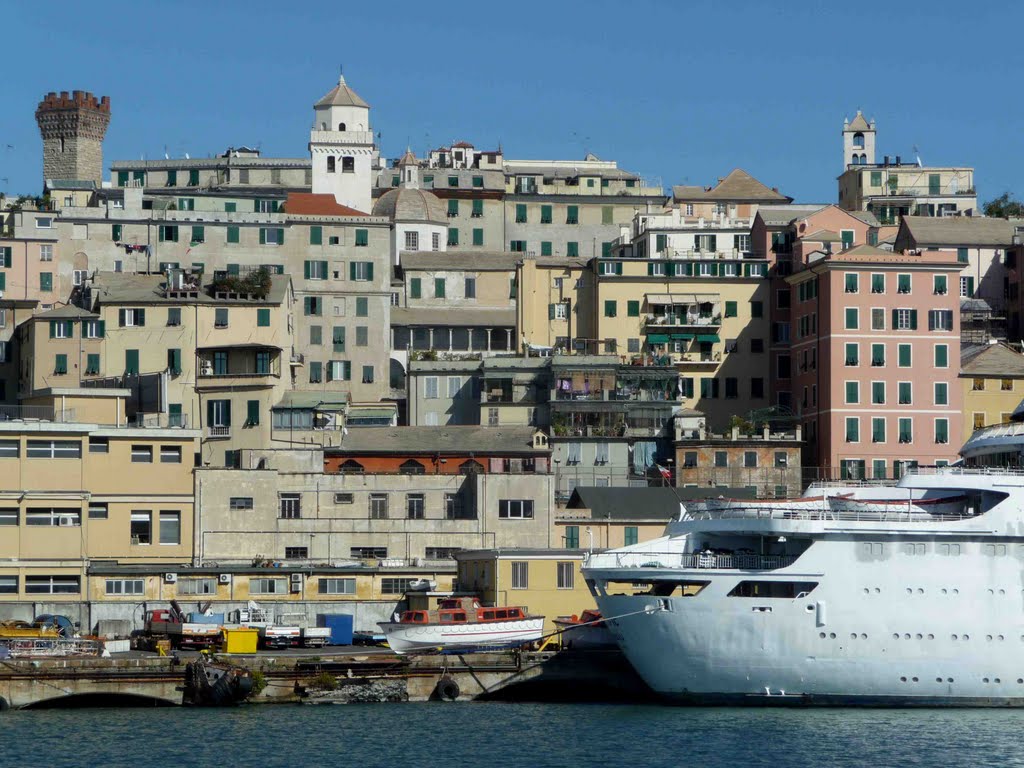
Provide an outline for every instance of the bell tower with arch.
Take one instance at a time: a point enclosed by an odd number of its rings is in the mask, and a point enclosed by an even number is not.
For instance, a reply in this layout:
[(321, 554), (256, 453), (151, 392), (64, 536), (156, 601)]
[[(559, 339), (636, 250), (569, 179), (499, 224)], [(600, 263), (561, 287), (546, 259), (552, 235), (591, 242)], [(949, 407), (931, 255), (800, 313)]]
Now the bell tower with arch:
[(875, 164), (876, 129), (874, 120), (868, 122), (859, 109), (853, 121), (844, 118), (843, 133), (844, 170), (851, 166)]

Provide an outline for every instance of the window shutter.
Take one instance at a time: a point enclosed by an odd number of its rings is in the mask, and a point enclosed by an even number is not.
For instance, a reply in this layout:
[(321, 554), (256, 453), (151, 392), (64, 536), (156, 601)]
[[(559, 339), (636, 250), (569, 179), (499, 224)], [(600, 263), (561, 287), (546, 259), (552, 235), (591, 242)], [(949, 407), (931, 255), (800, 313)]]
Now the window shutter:
[(713, 252), (717, 252), (717, 235), (709, 235), (708, 240), (709, 250)]
[(322, 245), (322, 226), (312, 226), (309, 233), (311, 245)]
[(304, 279), (309, 280), (311, 275), (311, 262), (307, 259), (304, 263), (304, 271), (303, 273)]
[(135, 311), (136, 317), (136, 324), (139, 326), (145, 326), (145, 308), (140, 308)]
[(549, 320), (554, 320), (555, 318), (555, 304), (553, 303), (549, 303)]
[(105, 321), (101, 319), (98, 323), (98, 335), (101, 339), (105, 336)]
[(898, 327), (898, 310), (893, 308), (892, 313), (892, 321), (891, 328), (895, 331)]
[[(665, 271), (666, 277), (674, 277), (676, 274), (676, 269), (677, 265), (675, 263), (670, 261), (665, 263)], [(649, 265), (653, 272), (654, 263)]]
[(254, 212), (259, 213), (260, 211), (261, 202), (259, 199), (255, 199), (253, 208)]
[(240, 264), (227, 264), (227, 271), (229, 275), (233, 275), (235, 276), (240, 275)]
[(251, 425), (259, 425), (259, 400), (247, 400), (247, 423)]
[(366, 262), (366, 268), (367, 280), (372, 281), (373, 279), (373, 262)]
[(623, 262), (615, 262), (615, 274), (621, 276), (623, 273)]
[(356, 278), (356, 262), (352, 261), (354, 262), (350, 262), (349, 267), (350, 275), (350, 279), (354, 281)]
[(51, 320), (49, 324), (49, 338), (56, 338), (57, 321), (53, 321)]
[(284, 232), (285, 232), (284, 228), (277, 228), (277, 245), (283, 245), (284, 241)]
[(259, 233), (259, 243), (262, 245), (266, 244), (266, 231), (264, 228), (260, 228)]
[(213, 425), (214, 421), (214, 400), (207, 400), (207, 426)]
[(329, 274), (328, 271), (328, 263), (326, 260), (322, 260), (319, 262), (320, 266), (320, 273), (326, 280)]
[(654, 274), (654, 263), (652, 262), (648, 262), (647, 267), (647, 272), (648, 276), (653, 276)]
[(910, 311), (910, 326), (911, 330), (915, 330), (918, 328), (917, 311), (915, 308)]
[(973, 297), (974, 291), (975, 277), (971, 276), (967, 278), (967, 297)]

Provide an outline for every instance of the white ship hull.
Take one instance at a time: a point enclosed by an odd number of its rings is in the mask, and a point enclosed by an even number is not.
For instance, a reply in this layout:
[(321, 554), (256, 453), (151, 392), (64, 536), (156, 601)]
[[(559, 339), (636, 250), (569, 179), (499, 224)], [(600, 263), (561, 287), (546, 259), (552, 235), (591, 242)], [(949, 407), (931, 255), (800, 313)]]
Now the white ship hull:
[[(652, 689), (670, 700), (694, 703), (785, 705), (828, 704), (948, 706), (1024, 706), (1024, 591), (1021, 586), (1024, 557), (1024, 479), (1014, 477), (1015, 489), (999, 483), (997, 490), (1011, 494), (1005, 500), (981, 502), (983, 514), (946, 520), (914, 512), (897, 521), (784, 519), (784, 514), (770, 520), (731, 519), (680, 521), (668, 538), (591, 557), (582, 570), (594, 589), (598, 607), (629, 661)], [(738, 557), (718, 555), (713, 564), (700, 563), (693, 549), (710, 540), (737, 540), (757, 535), (792, 554)], [(986, 495), (996, 482), (983, 477), (976, 491)], [(646, 593), (633, 584), (653, 584)], [(695, 594), (683, 595), (682, 582)]]
[(448, 624), (419, 624), (392, 622), (378, 623), (390, 646), (398, 655), (420, 651), (446, 651), (479, 648), (515, 647), (541, 639), (543, 633), (544, 617), (534, 617), (519, 620)]

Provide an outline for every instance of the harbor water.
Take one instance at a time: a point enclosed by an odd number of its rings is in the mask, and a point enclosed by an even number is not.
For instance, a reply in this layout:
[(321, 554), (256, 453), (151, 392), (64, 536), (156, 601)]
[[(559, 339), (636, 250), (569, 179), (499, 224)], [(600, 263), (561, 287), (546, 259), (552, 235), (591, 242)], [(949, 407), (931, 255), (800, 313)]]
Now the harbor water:
[(480, 767), (525, 768), (571, 767), (688, 768), (867, 766), (1024, 766), (1019, 733), (1024, 714), (1005, 710), (860, 710), (838, 709), (788, 710), (606, 705), (600, 704), (433, 703), (326, 706), (250, 706), (227, 710), (179, 709), (102, 709), (11, 711), (0, 713), (2, 766), (126, 766), (152, 768), (216, 765), (220, 768), (295, 766), (357, 766), (361, 768)]

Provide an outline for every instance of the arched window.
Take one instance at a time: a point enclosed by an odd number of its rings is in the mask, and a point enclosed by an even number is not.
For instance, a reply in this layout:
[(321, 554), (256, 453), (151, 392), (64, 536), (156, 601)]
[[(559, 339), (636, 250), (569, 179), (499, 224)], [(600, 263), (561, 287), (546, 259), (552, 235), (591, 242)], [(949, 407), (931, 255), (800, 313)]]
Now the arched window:
[(364, 467), (357, 461), (350, 459), (341, 464), (340, 471), (343, 474), (364, 474)]
[(425, 467), (418, 461), (410, 459), (401, 464), (399, 470), (401, 475), (421, 475), (425, 474)]
[(345, 132), (346, 130), (346, 124), (342, 122), (338, 124), (338, 131), (341, 132)]
[(327, 156), (327, 173), (334, 173), (336, 169), (336, 158), (333, 156)]
[(320, 130), (325, 131), (327, 130), (327, 123), (325, 122), (321, 122), (320, 126)]
[(867, 157), (865, 153), (861, 153), (859, 157), (859, 164), (862, 165), (866, 165), (866, 161)]
[(853, 135), (853, 147), (856, 148), (861, 149), (865, 147), (865, 138), (863, 133), (858, 132)]

